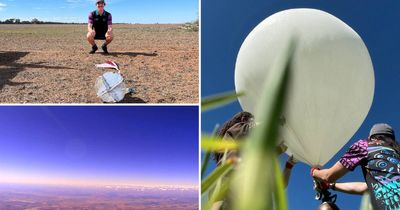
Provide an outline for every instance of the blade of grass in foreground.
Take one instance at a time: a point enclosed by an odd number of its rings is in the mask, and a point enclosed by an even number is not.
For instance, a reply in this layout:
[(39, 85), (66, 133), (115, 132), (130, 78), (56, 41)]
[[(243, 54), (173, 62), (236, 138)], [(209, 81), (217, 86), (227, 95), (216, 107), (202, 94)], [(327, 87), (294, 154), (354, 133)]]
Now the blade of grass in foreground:
[(201, 139), (201, 147), (203, 150), (214, 151), (223, 151), (226, 149), (230, 150), (234, 150), (238, 148), (239, 147), (239, 143), (231, 140), (221, 140), (223, 139), (218, 140), (214, 137), (209, 137), (203, 136)]
[(285, 192), (285, 188), (284, 184), (283, 177), (279, 164), (279, 162), (277, 158), (273, 158), (275, 159), (275, 165), (274, 163), (275, 169), (275, 192), (276, 192), (274, 197), (277, 208), (278, 209), (287, 209), (287, 206)]
[(218, 179), (222, 177), (228, 173), (233, 169), (233, 165), (232, 163), (228, 161), (227, 163), (221, 165), (214, 170), (201, 184), (201, 191), (202, 195), (204, 193), (218, 181)]
[(232, 177), (233, 176), (226, 176), (228, 177), (224, 177), (221, 179), (221, 183), (216, 189), (212, 195), (210, 200), (209, 201), (202, 210), (203, 209), (206, 210), (210, 210), (216, 202), (220, 201), (224, 201), (224, 199), (228, 193)]
[(224, 93), (212, 96), (207, 97), (201, 101), (201, 111), (205, 111), (220, 106), (230, 103), (236, 100), (237, 100), (237, 98), (244, 95), (245, 94), (241, 93), (236, 94), (236, 92), (226, 92), (228, 93)]
[[(223, 181), (230, 176), (223, 176), (221, 175), (216, 182), (214, 189), (209, 191), (210, 198), (206, 205), (206, 209), (211, 209), (215, 202), (218, 201), (217, 195), (219, 195), (221, 194), (222, 186)], [(228, 153), (228, 149), (227, 151), (226, 149), (221, 160), (221, 164), (224, 165), (226, 162)], [(212, 193), (210, 192), (212, 191)]]
[[(276, 142), (278, 131), (278, 126), (279, 118), (283, 109), (285, 96), (289, 78), (289, 71), (294, 50), (294, 42), (290, 41), (282, 56), (279, 56), (277, 61), (271, 70), (265, 83), (264, 92), (261, 98), (261, 105), (257, 105), (260, 110), (255, 115), (262, 123), (254, 129), (254, 131), (244, 145), (242, 162), (235, 175), (235, 180), (233, 181), (234, 199), (234, 210), (257, 210), (274, 209), (273, 198), (276, 194), (275, 177), (280, 175), (275, 166), (276, 158)], [(283, 192), (283, 197), (281, 197), (279, 203), (286, 203), (286, 199)], [(285, 210), (285, 206), (279, 206), (279, 210)]]
[[(211, 154), (212, 153), (208, 150), (204, 150), (206, 151), (205, 154), (204, 160), (202, 164), (201, 171), (201, 179), (205, 178), (204, 177), (204, 174), (208, 164)], [(213, 136), (216, 136), (219, 126), (218, 123), (214, 128), (213, 133), (212, 131)]]

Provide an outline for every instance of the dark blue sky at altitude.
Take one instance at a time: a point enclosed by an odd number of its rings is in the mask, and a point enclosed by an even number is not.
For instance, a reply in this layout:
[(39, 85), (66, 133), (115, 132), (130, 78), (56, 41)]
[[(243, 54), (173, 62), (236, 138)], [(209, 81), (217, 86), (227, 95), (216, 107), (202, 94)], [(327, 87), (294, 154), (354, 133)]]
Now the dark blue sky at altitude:
[[(251, 0), (247, 1), (241, 0), (202, 0), (201, 7), (201, 27), (201, 58), (202, 78), (201, 85), (202, 97), (208, 96), (217, 93), (234, 90), (234, 68), (237, 54), (242, 43), (250, 31), (259, 23), (270, 15), (283, 10), (293, 8), (313, 8), (325, 11), (339, 18), (356, 31), (361, 37), (367, 46), (373, 63), (375, 75), (375, 92), (373, 104), (367, 117), (360, 128), (343, 148), (325, 165), (331, 167), (347, 149), (353, 143), (358, 139), (367, 137), (370, 127), (376, 122), (387, 122), (400, 132), (399, 104), (400, 98), (399, 90), (400, 72), (399, 68), (400, 48), (400, 1), (345, 1), (341, 0), (317, 1), (293, 0)], [(314, 193), (312, 189), (312, 181), (309, 175), (310, 166), (300, 163), (294, 167), (292, 175), (287, 192), (290, 210), (315, 209), (321, 201), (314, 200)], [(211, 132), (217, 123), (221, 124), (242, 109), (236, 101), (235, 103), (213, 110), (202, 113), (202, 132)], [(338, 193), (337, 203), (341, 209), (348, 210), (359, 209), (361, 197), (356, 195), (349, 195)], [(364, 181), (360, 167), (349, 173), (339, 181)], [(286, 155), (280, 158), (282, 163), (287, 159)], [(342, 103), (351, 103), (350, 100)], [(208, 171), (212, 170), (211, 166)]]
[(80, 183), (107, 180), (108, 184), (112, 183), (123, 184), (135, 183), (173, 185), (184, 185), (197, 186), (198, 180), (198, 107), (190, 106), (169, 107), (153, 106), (142, 107), (134, 106), (105, 106), (99, 107), (89, 106), (25, 107), (4, 107), (0, 108), (0, 174), (0, 182), (4, 182), (4, 175), (21, 177), (22, 182), (26, 179), (40, 177), (44, 177), (50, 182), (59, 178), (75, 180)]

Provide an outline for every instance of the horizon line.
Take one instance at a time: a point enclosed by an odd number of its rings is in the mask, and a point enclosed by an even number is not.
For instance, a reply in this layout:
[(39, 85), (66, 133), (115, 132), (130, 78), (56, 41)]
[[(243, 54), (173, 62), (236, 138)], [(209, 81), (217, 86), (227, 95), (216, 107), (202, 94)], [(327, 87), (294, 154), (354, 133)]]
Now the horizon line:
[(40, 186), (63, 187), (72, 187), (95, 188), (145, 188), (152, 189), (156, 188), (171, 189), (188, 189), (199, 190), (199, 185), (179, 184), (163, 183), (165, 184), (159, 183), (154, 184), (142, 183), (143, 184), (135, 183), (137, 184), (129, 183), (90, 183), (70, 182), (72, 183), (64, 182), (43, 182), (21, 181), (10, 181), (0, 180), (0, 185), (23, 185)]

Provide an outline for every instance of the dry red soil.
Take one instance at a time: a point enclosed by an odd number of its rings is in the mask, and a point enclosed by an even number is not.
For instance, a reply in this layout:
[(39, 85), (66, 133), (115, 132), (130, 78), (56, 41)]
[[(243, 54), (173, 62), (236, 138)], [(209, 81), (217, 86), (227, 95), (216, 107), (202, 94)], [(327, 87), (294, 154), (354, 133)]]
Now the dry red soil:
[[(95, 68), (95, 64), (103, 63), (107, 60), (112, 60), (119, 64), (127, 86), (135, 89), (136, 93), (127, 95), (121, 103), (198, 103), (199, 99), (198, 40), (198, 32), (186, 29), (179, 25), (171, 25), (153, 24), (151, 25), (114, 25), (115, 40), (108, 47), (110, 54), (104, 55), (101, 49), (94, 55), (89, 55), (90, 47), (86, 40), (86, 25), (0, 25), (0, 103), (103, 103), (96, 95), (94, 85), (97, 78), (107, 70)], [(97, 41), (99, 49), (102, 41)]]
[(150, 189), (143, 191), (135, 189), (97, 189), (77, 188), (55, 187), (16, 186), (0, 185), (0, 209), (11, 210), (101, 210), (199, 210), (198, 199), (198, 191), (193, 189), (182, 191), (177, 189), (165, 191), (154, 189)]

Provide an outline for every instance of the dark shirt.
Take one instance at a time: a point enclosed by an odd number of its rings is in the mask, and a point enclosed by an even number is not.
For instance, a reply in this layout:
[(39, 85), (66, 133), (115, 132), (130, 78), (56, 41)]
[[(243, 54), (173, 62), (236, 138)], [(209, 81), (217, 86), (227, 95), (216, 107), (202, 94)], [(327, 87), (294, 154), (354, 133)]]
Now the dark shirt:
[(92, 29), (93, 27), (96, 33), (96, 34), (95, 38), (104, 39), (105, 39), (105, 35), (108, 29), (108, 25), (112, 25), (112, 14), (104, 10), (103, 14), (101, 16), (98, 11), (97, 9), (89, 14), (88, 21), (89, 24), (92, 24)]
[(396, 210), (400, 209), (400, 156), (391, 146), (383, 144), (379, 144), (365, 140), (359, 140), (351, 146), (344, 156), (340, 160), (341, 164), (348, 169), (352, 171), (359, 165), (362, 167), (363, 174), (368, 187), (369, 192), (371, 196), (371, 202), (375, 210)]

